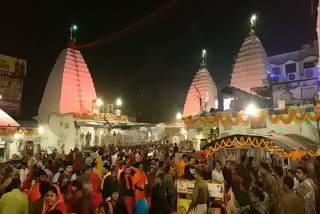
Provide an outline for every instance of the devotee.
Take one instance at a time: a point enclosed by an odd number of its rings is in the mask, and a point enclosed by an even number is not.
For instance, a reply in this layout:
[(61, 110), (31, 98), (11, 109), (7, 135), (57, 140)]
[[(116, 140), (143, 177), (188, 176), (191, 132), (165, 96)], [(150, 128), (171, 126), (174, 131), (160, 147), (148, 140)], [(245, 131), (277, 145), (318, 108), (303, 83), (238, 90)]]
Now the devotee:
[(62, 212), (62, 214), (67, 214), (67, 207), (64, 201), (64, 199), (62, 195), (58, 186), (54, 185), (50, 186), (47, 193), (46, 194), (44, 202), (44, 206), (43, 209), (42, 214), (46, 214), (53, 210), (58, 210)]
[(38, 174), (38, 181), (35, 182), (30, 191), (30, 197), (29, 199), (30, 203), (34, 202), (40, 198), (41, 198), (41, 195), (39, 189), (41, 183), (43, 182), (47, 182), (47, 175), (45, 171), (41, 170), (39, 170), (37, 174)]
[(45, 198), (45, 196), (48, 191), (50, 187), (51, 186), (49, 182), (44, 182), (40, 183), (39, 189), (41, 196), (39, 199), (34, 202), (30, 204), (30, 214), (42, 214), (43, 206)]
[(179, 149), (177, 145), (177, 143), (175, 143), (173, 149), (173, 155), (174, 157), (176, 152), (177, 153)]
[(51, 170), (49, 169), (50, 167), (49, 168), (49, 163), (46, 163), (44, 169), (45, 173), (46, 171), (47, 177), (47, 181), (50, 183), (52, 183), (53, 178), (53, 174)]
[(227, 200), (226, 209), (226, 214), (239, 214), (240, 210), (240, 206), (235, 197), (234, 188), (232, 187), (231, 186), (227, 194), (227, 198), (229, 198), (228, 202)]
[(156, 175), (154, 167), (156, 165), (153, 165), (149, 167), (149, 171), (147, 177), (147, 183), (145, 188), (146, 198), (148, 202), (149, 206), (151, 206), (151, 202), (152, 190), (155, 184), (155, 181)]
[(102, 179), (103, 175), (103, 167), (102, 162), (103, 150), (101, 149), (99, 149), (98, 153), (98, 157), (97, 157), (95, 162), (96, 168), (98, 174)]
[(86, 166), (91, 166), (93, 161), (92, 160), (90, 153), (86, 153), (86, 157), (84, 162)]
[(149, 207), (146, 199), (144, 198), (140, 198), (135, 204), (134, 214), (149, 214)]
[(231, 161), (229, 161), (227, 160), (223, 169), (222, 170), (223, 176), (226, 183), (226, 191), (228, 191), (232, 184), (232, 174), (231, 165)]
[(165, 214), (170, 213), (170, 207), (169, 203), (170, 199), (168, 197), (168, 191), (166, 187), (163, 184), (164, 173), (160, 173), (156, 178), (156, 184), (153, 189), (152, 191), (151, 206), (151, 214)]
[(194, 213), (201, 214), (207, 214), (210, 197), (209, 196), (208, 186), (207, 185), (203, 179), (202, 175), (200, 170), (196, 168), (195, 171), (195, 177), (196, 181), (194, 186), (194, 190), (191, 204), (190, 204), (188, 212), (192, 211), (194, 208)]
[(163, 184), (166, 188), (168, 191), (168, 196), (170, 204), (170, 209), (173, 210), (175, 209), (176, 190), (176, 189), (174, 181), (175, 181), (173, 174), (173, 169), (172, 171), (170, 165), (167, 165), (165, 169), (165, 174), (163, 180)]
[(109, 165), (104, 165), (103, 169), (104, 175), (105, 173), (103, 180), (101, 184), (102, 196), (104, 201), (112, 199), (111, 198), (111, 186), (112, 186), (114, 182), (113, 183), (113, 178), (111, 172), (111, 166)]
[(156, 178), (159, 174), (164, 173), (165, 166), (164, 161), (159, 161), (159, 164), (158, 169), (156, 173)]
[(62, 176), (64, 169), (63, 167), (59, 167), (59, 168), (58, 172), (54, 175), (52, 182), (54, 184), (58, 184), (59, 178), (61, 174)]
[(292, 178), (294, 182), (294, 184), (293, 191), (296, 192), (296, 191), (299, 186), (299, 182), (296, 178), (296, 177), (295, 173), (296, 174), (295, 170), (291, 169), (289, 169), (287, 173), (287, 176)]
[(121, 182), (121, 194), (123, 195), (125, 204), (127, 208), (128, 214), (133, 214), (134, 202), (134, 187), (132, 179), (131, 171), (130, 166), (126, 166), (125, 173), (124, 177)]
[(96, 168), (96, 164), (94, 161), (91, 166), (93, 172), (97, 175), (98, 175), (98, 176), (100, 180), (101, 182), (103, 178), (103, 177), (101, 172)]
[(61, 174), (60, 175), (58, 180), (58, 184), (61, 185), (63, 180), (67, 180), (70, 181), (72, 176), (73, 169), (73, 165), (71, 161), (70, 163), (67, 163), (66, 167), (63, 173)]
[(273, 201), (274, 203), (273, 205), (274, 209), (274, 213), (278, 213), (279, 209), (279, 201), (283, 194), (284, 194), (283, 185), (283, 171), (282, 167), (279, 166), (275, 166), (273, 169), (274, 172), (275, 182), (273, 197), (274, 197)]
[(203, 167), (203, 176), (204, 180), (208, 180), (208, 181), (212, 179), (212, 173), (210, 169), (210, 167), (208, 163), (206, 163)]
[(264, 186), (262, 182), (258, 181), (257, 183), (256, 181), (256, 187), (263, 192), (264, 198), (264, 207), (266, 208), (266, 212), (269, 213), (270, 213), (270, 201), (268, 193), (264, 190)]
[(257, 211), (261, 214), (267, 214), (267, 210), (265, 206), (264, 205), (264, 200), (265, 200), (263, 192), (257, 187), (255, 187), (251, 190), (250, 195), (250, 196), (252, 204), (252, 209), (256, 210)]
[(300, 184), (297, 190), (297, 193), (304, 201), (305, 214), (315, 214), (315, 194), (314, 190), (312, 186), (307, 178), (307, 172), (306, 168), (302, 167), (297, 167), (296, 172), (296, 177)]
[(224, 183), (224, 177), (221, 169), (221, 165), (220, 161), (216, 161), (215, 163), (214, 170), (212, 172), (212, 181), (215, 182), (220, 183)]
[(111, 158), (112, 162), (111, 160), (111, 165), (114, 166), (116, 165), (117, 157), (118, 159), (118, 153), (119, 155), (118, 151), (114, 151), (116, 152), (112, 155), (112, 160)]
[(81, 198), (80, 198), (78, 202), (78, 206), (76, 208), (76, 213), (79, 214), (94, 214), (95, 210), (91, 200), (91, 195), (93, 190), (92, 185), (91, 183), (87, 183), (83, 185), (83, 194)]
[(67, 194), (66, 198), (67, 200), (68, 212), (70, 213), (75, 212), (78, 205), (79, 200), (80, 200), (83, 195), (82, 188), (82, 183), (78, 180), (74, 180), (76, 181), (72, 181), (71, 186), (71, 191)]
[(247, 173), (246, 160), (246, 155), (242, 155), (241, 157), (241, 161), (237, 171), (238, 171), (238, 175), (244, 179), (246, 176), (247, 178), (248, 171)]
[(283, 182), (284, 195), (281, 196), (279, 203), (279, 214), (303, 214), (304, 212), (304, 203), (303, 199), (298, 196), (293, 192), (294, 184), (294, 180), (290, 177), (284, 177)]
[[(274, 205), (274, 195), (273, 197), (274, 190), (275, 180), (273, 176), (271, 175), (270, 170), (269, 164), (262, 162), (260, 165), (260, 172), (262, 179), (263, 184), (264, 186), (264, 190), (268, 193), (270, 200), (270, 204)], [(273, 211), (273, 207), (271, 207), (271, 212)]]
[(184, 171), (184, 179), (192, 180), (196, 179), (194, 177), (194, 159), (190, 157), (188, 157), (188, 161), (185, 166)]
[(6, 193), (1, 197), (0, 202), (0, 214), (28, 214), (29, 212), (29, 207), (28, 198), (26, 194), (20, 191), (21, 183), (20, 179), (18, 174), (14, 176), (12, 180), (10, 185), (11, 191)]
[(95, 173), (90, 166), (85, 166), (83, 170), (84, 173), (83, 174), (80, 178), (79, 176), (79, 182), (80, 180), (82, 184), (89, 183), (91, 183), (93, 188), (93, 191), (91, 195), (93, 205), (96, 210), (103, 200), (102, 195), (100, 192), (101, 184), (101, 180), (98, 174)]
[(133, 177), (133, 182), (135, 190), (135, 199), (136, 203), (140, 198), (145, 198), (145, 185), (148, 184), (147, 176), (143, 170), (143, 165), (141, 162), (138, 169), (132, 166), (131, 167), (131, 171), (132, 169), (135, 173)]
[(188, 162), (188, 156), (187, 154), (183, 154), (182, 157), (182, 158), (179, 163), (177, 169), (178, 176), (181, 178), (184, 178), (184, 171), (185, 167)]
[(307, 156), (304, 156), (302, 160), (303, 160), (303, 165), (306, 169), (307, 170), (307, 174), (308, 178), (312, 179), (314, 178), (314, 174), (315, 168), (314, 170), (314, 165), (313, 161), (309, 155), (305, 155)]
[[(112, 192), (111, 196), (111, 200), (107, 202), (104, 202), (100, 205), (99, 210), (101, 214), (128, 214), (128, 212), (126, 206), (119, 196), (119, 188), (117, 183), (114, 183), (114, 185), (112, 185), (111, 192)], [(136, 214), (136, 212), (134, 213)]]
[(23, 184), (26, 179), (28, 174), (29, 174), (29, 169), (27, 167), (26, 163), (24, 163), (21, 165), (21, 169), (19, 170), (20, 178), (21, 183)]

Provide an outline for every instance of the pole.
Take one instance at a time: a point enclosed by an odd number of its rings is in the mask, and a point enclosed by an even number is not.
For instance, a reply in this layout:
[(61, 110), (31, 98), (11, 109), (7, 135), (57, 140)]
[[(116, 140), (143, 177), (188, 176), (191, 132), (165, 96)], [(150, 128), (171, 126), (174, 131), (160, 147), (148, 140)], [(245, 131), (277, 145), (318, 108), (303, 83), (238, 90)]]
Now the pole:
[(268, 75), (269, 89), (270, 103), (270, 110), (273, 111), (273, 86), (272, 79), (269, 73)]

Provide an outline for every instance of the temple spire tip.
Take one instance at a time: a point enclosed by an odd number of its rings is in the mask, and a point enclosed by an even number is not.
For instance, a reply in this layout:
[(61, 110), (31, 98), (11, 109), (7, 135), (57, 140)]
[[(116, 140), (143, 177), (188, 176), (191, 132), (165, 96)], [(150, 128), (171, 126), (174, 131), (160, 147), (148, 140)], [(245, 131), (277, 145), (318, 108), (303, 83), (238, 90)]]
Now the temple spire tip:
[(202, 58), (201, 67), (205, 67), (206, 65), (206, 57), (207, 53), (206, 49), (203, 49), (202, 52)]

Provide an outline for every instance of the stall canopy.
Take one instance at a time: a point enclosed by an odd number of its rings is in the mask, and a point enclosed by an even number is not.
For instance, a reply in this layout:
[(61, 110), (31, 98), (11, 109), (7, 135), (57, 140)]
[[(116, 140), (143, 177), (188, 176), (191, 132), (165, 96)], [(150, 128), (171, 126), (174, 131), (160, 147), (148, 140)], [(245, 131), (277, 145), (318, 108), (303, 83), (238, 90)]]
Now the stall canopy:
[(232, 135), (222, 138), (216, 140), (210, 143), (205, 145), (202, 149), (207, 151), (207, 155), (211, 155), (215, 152), (221, 149), (227, 148), (242, 147), (255, 147), (261, 149), (267, 150), (278, 153), (280, 156), (287, 157), (297, 158), (303, 155), (308, 154), (313, 156), (317, 153), (312, 151), (318, 150), (317, 149), (320, 144), (306, 137), (294, 134), (286, 134), (271, 133), (267, 134), (258, 134), (236, 135)]
[(12, 118), (6, 113), (2, 110), (0, 108), (0, 127), (19, 127), (20, 125)]

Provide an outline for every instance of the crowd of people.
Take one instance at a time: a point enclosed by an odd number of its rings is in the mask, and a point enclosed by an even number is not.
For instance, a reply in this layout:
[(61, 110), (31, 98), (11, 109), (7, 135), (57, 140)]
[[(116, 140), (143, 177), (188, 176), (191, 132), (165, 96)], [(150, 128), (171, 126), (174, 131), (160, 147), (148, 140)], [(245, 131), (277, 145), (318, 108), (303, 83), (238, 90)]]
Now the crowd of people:
[(71, 213), (84, 214), (121, 214), (172, 213), (175, 208), (174, 164), (172, 160), (173, 153), (177, 151), (177, 145), (172, 145), (168, 143), (123, 149), (112, 146), (99, 148), (95, 151), (84, 153), (76, 148), (67, 155), (55, 153), (49, 154), (42, 152), (33, 157), (28, 155), (21, 164), (7, 164), (6, 168), (2, 170), (0, 190), (1, 195), (0, 204), (0, 214), (24, 214), (28, 213), (37, 214)]
[[(256, 163), (253, 157), (242, 156), (240, 163), (228, 160), (223, 163), (217, 160), (212, 163), (205, 159), (199, 159), (194, 155), (183, 154), (180, 162), (176, 164), (174, 158), (176, 153), (181, 149), (175, 144), (167, 142), (140, 147), (118, 148), (114, 146), (98, 148), (90, 153), (83, 153), (76, 148), (67, 155), (55, 153), (49, 154), (42, 152), (34, 156), (25, 157), (23, 162), (19, 165), (7, 164), (6, 168), (1, 171), (0, 194), (0, 214), (126, 214), (167, 214), (176, 212), (177, 204), (177, 194), (175, 184), (177, 178), (195, 180), (193, 193), (188, 213), (201, 214), (207, 214), (210, 207), (220, 207), (222, 212), (229, 214), (251, 213), (270, 214), (314, 214), (319, 213), (319, 201), (320, 159), (313, 160), (308, 156), (304, 157), (299, 166), (293, 170), (274, 165), (267, 162)], [(215, 200), (209, 197), (209, 192), (206, 180), (210, 180), (218, 183), (224, 183), (226, 194), (225, 201)]]
[(217, 161), (215, 165), (216, 166), (212, 173), (212, 179), (218, 182), (224, 182), (228, 191), (227, 195), (226, 212), (228, 214), (248, 213), (269, 214), (313, 214), (320, 213), (319, 191), (320, 171), (320, 159), (312, 160), (309, 156), (305, 156), (299, 163), (295, 169), (289, 169), (286, 167), (275, 165), (267, 161), (261, 163), (257, 166), (254, 162), (254, 158), (242, 156), (241, 163), (235, 165), (231, 162), (227, 161), (225, 167), (221, 170), (221, 163)]

